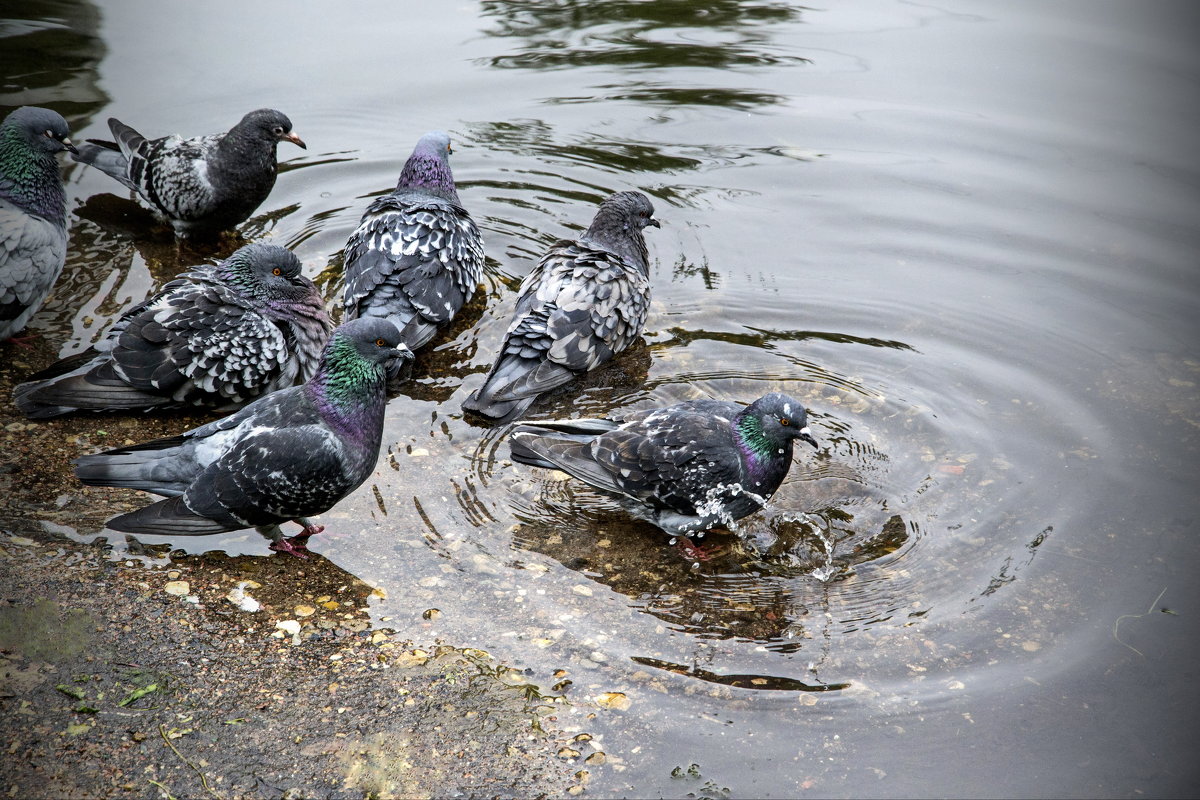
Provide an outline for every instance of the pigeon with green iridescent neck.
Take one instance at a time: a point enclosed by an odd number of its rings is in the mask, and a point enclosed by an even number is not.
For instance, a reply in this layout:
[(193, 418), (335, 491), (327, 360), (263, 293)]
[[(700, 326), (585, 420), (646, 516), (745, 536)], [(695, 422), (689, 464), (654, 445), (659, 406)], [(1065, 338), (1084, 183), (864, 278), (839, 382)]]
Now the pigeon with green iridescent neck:
[(49, 109), (28, 106), (13, 110), (0, 125), (0, 341), (8, 340), (22, 330), (47, 297), (64, 266), (68, 240), (66, 221), (66, 198), (56, 154), (64, 150), (76, 151), (69, 138), (68, 125), (61, 115)]
[(315, 372), (332, 325), (320, 295), (292, 252), (280, 246), (256, 243), (244, 246), (219, 264), (198, 267), (165, 285), (158, 293), (123, 314), (103, 341), (34, 375), (14, 390), (15, 405), (31, 419), (47, 418), (79, 410), (108, 411), (199, 406), (230, 411), (262, 395), (308, 380)]
[(483, 384), (462, 403), (466, 410), (500, 423), (519, 417), (541, 395), (612, 359), (640, 337), (650, 306), (648, 253), (642, 230), (648, 226), (660, 227), (649, 199), (641, 192), (627, 191), (610, 195), (600, 206), (588, 230), (576, 241), (560, 241), (553, 245), (521, 285), (514, 315), (497, 358)]
[[(270, 549), (305, 558), (308, 538), (324, 529), (308, 517), (325, 512), (360, 485), (373, 473), (380, 449), (388, 382), (413, 357), (395, 326), (385, 320), (367, 319), (344, 322), (330, 337), (317, 372), (309, 382), (262, 397), (231, 416), (176, 436), (78, 458), (75, 473), (85, 485), (134, 488), (168, 498), (110, 520), (107, 527), (122, 532), (170, 535), (205, 535), (254, 527), (270, 541)], [(279, 524), (291, 520), (302, 526), (301, 533), (285, 538)]]
[(282, 113), (271, 108), (249, 112), (229, 132), (183, 139), (178, 134), (150, 140), (113, 117), (107, 121), (115, 142), (91, 139), (80, 145), (75, 160), (98, 168), (130, 189), (160, 220), (171, 225), (179, 238), (226, 231), (245, 221), (264, 202), (275, 184), (277, 173), (277, 143), (287, 140), (306, 150), (306, 145), (292, 130), (292, 122)]
[(404, 166), (395, 189), (370, 204), (344, 250), (345, 284), (343, 295), (345, 318), (378, 317), (389, 319), (401, 329), (410, 348), (416, 350), (433, 338), (439, 328), (445, 326), (473, 295), (483, 274), (484, 254), (481, 233), (459, 199), (448, 160), (451, 151), (449, 135), (439, 130), (423, 135)]
[(818, 447), (807, 426), (807, 413), (798, 401), (782, 393), (770, 393), (745, 406), (726, 401), (698, 400), (627, 414), (621, 423), (606, 418), (534, 422), (517, 426), (510, 437), (512, 459), (523, 464), (560, 470), (618, 498), (631, 512), (673, 535), (690, 535), (731, 523), (760, 509), (781, 485), (790, 468), (796, 438)]

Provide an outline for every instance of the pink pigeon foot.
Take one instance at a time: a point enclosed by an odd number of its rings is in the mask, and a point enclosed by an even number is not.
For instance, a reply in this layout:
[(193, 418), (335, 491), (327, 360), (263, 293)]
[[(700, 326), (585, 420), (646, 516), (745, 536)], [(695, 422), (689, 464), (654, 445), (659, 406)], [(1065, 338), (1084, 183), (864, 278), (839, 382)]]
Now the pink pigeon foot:
[(675, 546), (681, 553), (686, 558), (691, 561), (708, 561), (723, 552), (724, 548), (720, 544), (715, 544), (707, 546), (699, 545), (693, 542), (685, 536), (679, 536), (675, 542)]
[(29, 333), (24, 335), (11, 337), (3, 341), (8, 344), (12, 344), (26, 350), (32, 350), (34, 345), (30, 344), (40, 336), (35, 333)]
[(310, 552), (305, 544), (307, 537), (300, 541), (296, 541), (301, 537), (296, 535), (296, 537), (282, 538), (269, 544), (269, 549), (278, 552), (283, 552), (302, 559), (307, 559)]

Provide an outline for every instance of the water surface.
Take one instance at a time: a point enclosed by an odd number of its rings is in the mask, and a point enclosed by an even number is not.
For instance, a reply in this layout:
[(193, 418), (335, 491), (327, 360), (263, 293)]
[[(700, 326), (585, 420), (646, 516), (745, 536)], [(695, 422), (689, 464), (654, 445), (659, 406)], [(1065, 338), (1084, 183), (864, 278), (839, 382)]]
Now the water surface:
[[(375, 609), (378, 623), (484, 649), (522, 668), (575, 703), (560, 721), (592, 733), (608, 763), (590, 767), (592, 796), (1186, 796), (1194, 789), (1197, 489), (1198, 353), (1196, 98), (1195, 15), (1187, 5), (1091, 3), (933, 6), (884, 0), (820, 9), (788, 3), (657, 2), (258, 4), (20, 4), (5, 32), (27, 60), (49, 48), (63, 57), (6, 81), (2, 102), (51, 104), (69, 116), (78, 136), (104, 136), (109, 115), (154, 135), (219, 131), (261, 105), (284, 109), (310, 149), (280, 148), (287, 171), (242, 236), (290, 245), (333, 301), (340, 287), (340, 251), (370, 199), (391, 187), (416, 138), (433, 127), (451, 131), (459, 193), (483, 229), (490, 263), (477, 300), (419, 359), (412, 383), (389, 406), (383, 453), (374, 479), (328, 514), (314, 550), (388, 592)], [(551, 473), (509, 464), (504, 434), (465, 421), (458, 405), (480, 383), (506, 328), (517, 285), (549, 243), (582, 230), (605, 195), (634, 187), (650, 194), (665, 225), (648, 233), (655, 298), (643, 343), (597, 376), (535, 408), (535, 415), (602, 415), (703, 396), (745, 400), (782, 389), (805, 401), (821, 450), (800, 453), (788, 481), (764, 511), (707, 540), (719, 554), (695, 565), (604, 497)], [(62, 287), (33, 324), (71, 353), (93, 340), (120, 310), (213, 249), (176, 248), (99, 172), (69, 167), (73, 250)], [(192, 550), (267, 551), (253, 533), (171, 543)]]

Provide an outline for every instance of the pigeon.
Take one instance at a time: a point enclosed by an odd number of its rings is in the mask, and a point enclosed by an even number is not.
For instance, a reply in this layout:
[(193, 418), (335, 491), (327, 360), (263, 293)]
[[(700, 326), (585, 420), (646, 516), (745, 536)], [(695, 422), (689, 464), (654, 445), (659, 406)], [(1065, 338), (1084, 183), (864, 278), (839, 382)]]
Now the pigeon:
[(781, 485), (791, 466), (794, 440), (799, 439), (819, 447), (807, 426), (807, 412), (798, 401), (782, 393), (768, 393), (747, 406), (712, 399), (694, 400), (628, 414), (621, 423), (607, 418), (533, 422), (518, 425), (509, 437), (512, 460), (528, 465), (559, 470), (618, 498), (634, 515), (650, 522), (674, 537), (701, 533), (719, 525), (727, 525), (760, 509)]
[(649, 309), (648, 254), (642, 231), (647, 226), (661, 227), (648, 198), (638, 191), (624, 191), (609, 196), (601, 204), (589, 228), (577, 241), (557, 241), (522, 283), (513, 318), (497, 358), (483, 384), (462, 403), (464, 409), (500, 423), (519, 418), (540, 395), (605, 362), (631, 345), (641, 334)]
[[(307, 383), (265, 395), (232, 415), (178, 435), (75, 459), (76, 476), (86, 485), (135, 488), (168, 498), (114, 518), (106, 524), (112, 530), (134, 533), (174, 535), (205, 535), (253, 527), (270, 540), (270, 549), (306, 558), (308, 538), (324, 529), (308, 518), (327, 510), (364, 482), (374, 469), (381, 443), (388, 379), (413, 357), (394, 325), (383, 319), (348, 321), (335, 330), (325, 348), (317, 373)], [(291, 519), (303, 527), (301, 533), (285, 538), (279, 524)]]
[(66, 197), (55, 153), (65, 150), (75, 152), (66, 122), (60, 114), (49, 109), (25, 106), (12, 111), (0, 125), (0, 341), (8, 340), (21, 331), (45, 300), (64, 266), (68, 240), (66, 224)]
[(404, 332), (406, 344), (415, 351), (433, 338), (439, 328), (449, 322), (473, 294), (483, 274), (484, 252), (480, 231), (458, 198), (448, 159), (451, 150), (449, 135), (436, 130), (421, 137), (403, 168), (395, 190), (371, 202), (344, 250), (345, 284), (343, 299), (345, 318), (386, 317)]
[(103, 341), (34, 375), (14, 390), (15, 405), (29, 418), (44, 419), (79, 410), (103, 411), (198, 406), (230, 411), (264, 394), (308, 380), (316, 371), (323, 348), (333, 327), (315, 285), (301, 273), (301, 264), (292, 252), (280, 246), (256, 243), (244, 246), (219, 264), (197, 267), (165, 285), (158, 293), (123, 314)]
[(276, 143), (287, 140), (307, 150), (305, 143), (292, 131), (292, 124), (284, 114), (271, 108), (249, 112), (229, 132), (185, 139), (176, 135), (150, 140), (113, 117), (107, 121), (116, 142), (89, 139), (79, 147), (75, 160), (98, 168), (129, 188), (165, 223), (169, 223), (180, 238), (229, 230), (247, 219), (268, 196), (277, 178)]

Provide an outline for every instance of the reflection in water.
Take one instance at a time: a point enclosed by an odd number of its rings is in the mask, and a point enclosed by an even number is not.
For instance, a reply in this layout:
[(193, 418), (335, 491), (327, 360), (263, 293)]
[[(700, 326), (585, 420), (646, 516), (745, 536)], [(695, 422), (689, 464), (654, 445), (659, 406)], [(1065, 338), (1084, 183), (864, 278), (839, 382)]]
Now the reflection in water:
[[(538, 169), (549, 169), (556, 165), (595, 168), (629, 180), (628, 176), (641, 174), (661, 176), (728, 166), (765, 154), (774, 155), (768, 149), (742, 148), (732, 145), (691, 145), (643, 140), (591, 132), (565, 135), (549, 123), (532, 118), (513, 121), (489, 121), (472, 125), (466, 136), (473, 144), (522, 156), (538, 163)], [(613, 191), (612, 187), (583, 182), (579, 177), (561, 176), (553, 173), (532, 171), (527, 174), (528, 185), (518, 185), (511, 188), (537, 188), (540, 176), (560, 178), (570, 182), (555, 199), (559, 202), (595, 206)]]
[[(494, 23), (488, 34), (522, 41), (515, 54), (490, 59), (489, 65), (498, 68), (554, 69), (602, 66), (624, 70), (681, 67), (713, 68), (726, 70), (805, 63), (804, 59), (772, 43), (773, 26), (799, 19), (803, 7), (788, 3), (759, 3), (729, 0), (701, 3), (684, 0), (650, 3), (625, 1), (598, 3), (576, 0), (552, 3), (483, 1), (481, 14)], [(730, 99), (720, 91), (695, 90), (694, 99), (712, 102)], [(672, 102), (667, 96), (655, 97), (653, 86), (647, 85), (641, 91), (655, 102)], [(768, 95), (768, 103), (781, 99)], [(671, 93), (679, 103), (679, 91)]]
[[(99, 35), (100, 13), (93, 3), (14, 0), (5, 3), (4, 17), (0, 24), (0, 118), (5, 117), (14, 106), (29, 105), (49, 107), (63, 114), (74, 132), (85, 128), (110, 98), (99, 86), (97, 68), (107, 49)], [(39, 331), (52, 327), (56, 332), (74, 329), (76, 334), (95, 335), (97, 316), (119, 312), (108, 296), (114, 291), (128, 290), (124, 278), (103, 268), (105, 264), (116, 264), (121, 260), (105, 246), (104, 238), (87, 231), (81, 238), (78, 226), (73, 226), (64, 271), (48, 301), (31, 320), (30, 329)], [(68, 178), (77, 166), (65, 157), (61, 163)], [(84, 312), (76, 319), (71, 311), (83, 299)], [(128, 251), (123, 254), (128, 265)]]
[(743, 689), (821, 692), (842, 690), (849, 687), (850, 683), (839, 683), (827, 684), (821, 683), (811, 684), (792, 678), (765, 675), (743, 674), (724, 674), (694, 666), (690, 667), (662, 660), (635, 655), (631, 660), (640, 664), (695, 678), (709, 682)]
[(72, 130), (81, 130), (110, 98), (98, 85), (97, 66), (108, 49), (98, 35), (101, 15), (94, 4), (59, 0), (7, 0), (0, 26), (0, 75), (5, 76), (0, 86), (0, 117), (4, 116), (14, 107), (24, 105), (48, 106), (58, 111), (68, 120)]
[[(514, 548), (541, 553), (631, 599), (630, 605), (669, 624), (673, 630), (703, 639), (734, 640), (764, 644), (785, 653), (800, 649), (804, 640), (812, 637), (806, 619), (824, 603), (831, 591), (836, 595), (870, 592), (875, 582), (870, 578), (845, 582), (859, 567), (893, 555), (907, 544), (913, 532), (900, 516), (893, 516), (878, 530), (855, 529), (853, 516), (835, 508), (810, 514), (816, 521), (799, 524), (784, 515), (769, 517), (765, 525), (773, 539), (764, 550), (740, 534), (710, 532), (705, 539), (710, 553), (704, 562), (691, 563), (668, 545), (670, 539), (652, 525), (632, 519), (574, 481), (549, 479), (541, 487), (539, 501), (524, 513), (512, 535)], [(858, 601), (849, 601), (847, 617), (836, 621), (849, 630), (891, 619), (896, 609), (884, 603), (872, 604), (865, 617)], [(813, 576), (828, 565), (834, 586)]]

